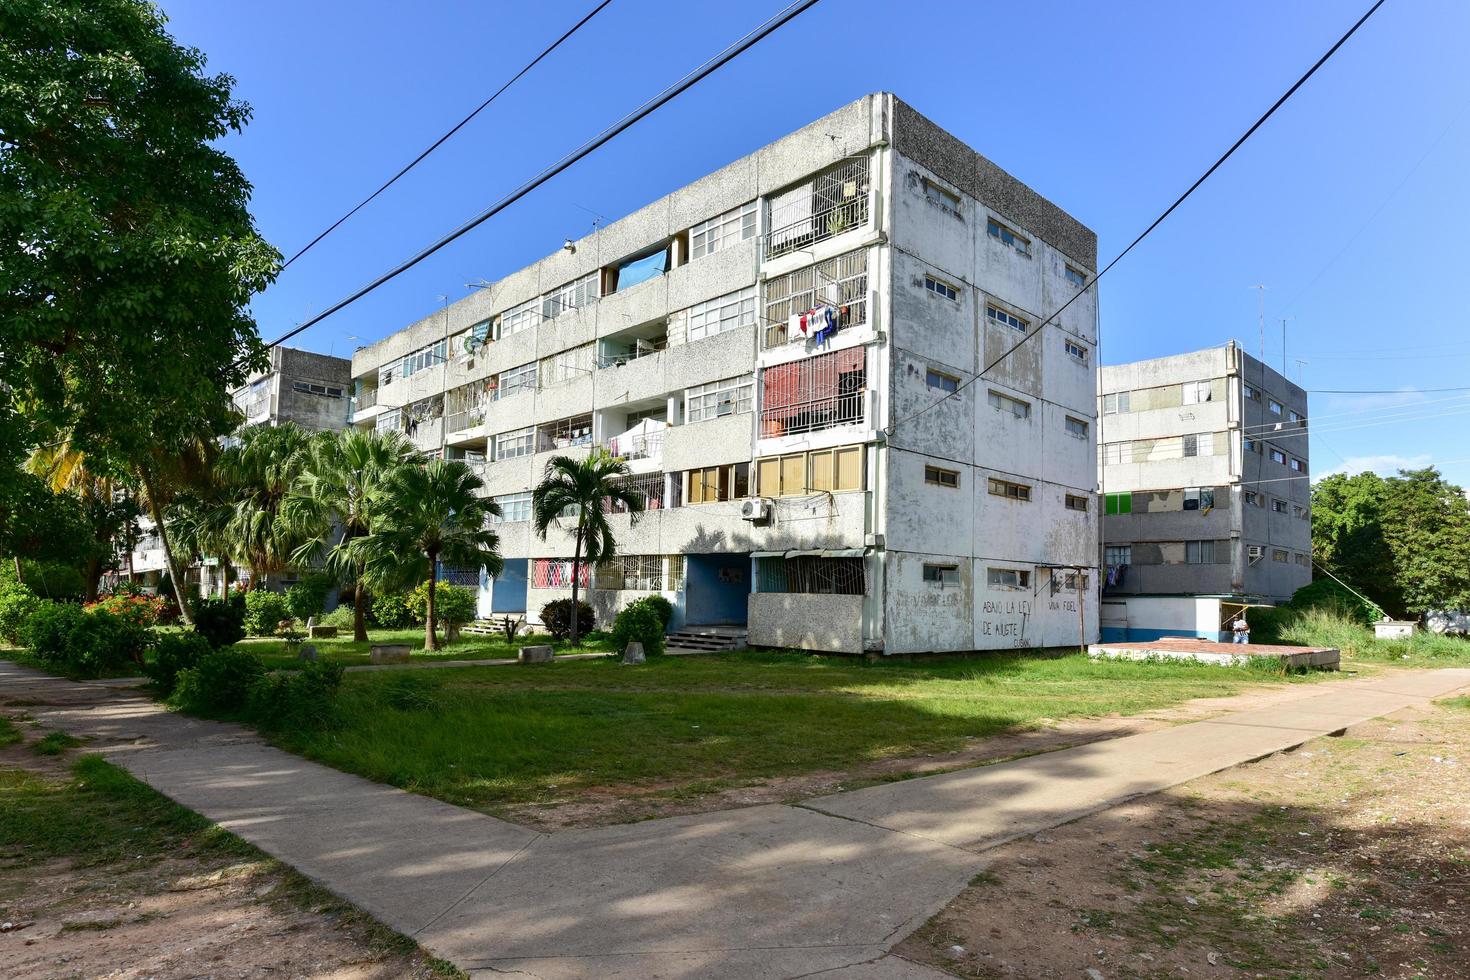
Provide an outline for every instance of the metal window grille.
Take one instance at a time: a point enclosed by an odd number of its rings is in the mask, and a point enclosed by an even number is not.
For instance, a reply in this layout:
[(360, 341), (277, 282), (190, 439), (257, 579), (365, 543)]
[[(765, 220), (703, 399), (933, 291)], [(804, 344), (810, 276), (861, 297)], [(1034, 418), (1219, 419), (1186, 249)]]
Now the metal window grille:
[(765, 593), (832, 594), (861, 595), (866, 593), (866, 580), (864, 559), (855, 557), (829, 558), (817, 556), (799, 556), (791, 558), (771, 557), (757, 558), (757, 578), (759, 591)]
[(686, 389), (686, 421), (690, 423), (751, 411), (754, 384), (750, 376), (713, 382)]
[(485, 405), (493, 396), (497, 383), (492, 379), (485, 379), (452, 389), (447, 393), (446, 402), (447, 430), (453, 432), (471, 428), (483, 422)]
[(558, 352), (541, 360), (539, 370), (542, 387), (572, 381), (579, 377), (591, 374), (596, 366), (596, 343), (589, 343)]
[(864, 420), (866, 349), (856, 347), (768, 368), (762, 374), (761, 438), (811, 432), (842, 425), (858, 424)]
[(1105, 563), (1111, 566), (1124, 565), (1131, 565), (1131, 546), (1107, 546), (1105, 549)]
[(479, 567), (445, 566), (441, 570), (441, 582), (445, 584), (478, 589), (480, 580)]
[(790, 336), (790, 317), (823, 306), (830, 306), (836, 310), (839, 332), (868, 323), (868, 251), (860, 249), (772, 279), (766, 285), (765, 328), (762, 342), (767, 348), (806, 338), (800, 333)]
[(596, 576), (596, 589), (612, 591), (664, 591), (664, 557), (659, 555), (620, 556), (598, 566)]
[(757, 202), (751, 202), (696, 224), (690, 229), (691, 258), (699, 258), (754, 236), (757, 229)]
[(770, 198), (770, 232), (766, 240), (766, 257), (771, 258), (791, 252), (867, 224), (869, 207), (869, 157), (864, 155), (847, 159), (804, 182)]
[[(573, 562), (569, 560), (538, 558), (533, 561), (532, 574), (532, 586), (539, 589), (562, 588), (570, 588), (572, 577), (572, 568)], [(587, 588), (590, 580), (590, 566), (584, 562), (580, 564), (578, 577), (580, 587)]]
[[(643, 507), (644, 511), (664, 509), (665, 478), (662, 472), (636, 475), (626, 478), (622, 482), (643, 498)], [(627, 508), (622, 504), (607, 500), (604, 509), (606, 513), (627, 513)]]
[(669, 555), (668, 560), (668, 571), (666, 581), (666, 591), (683, 591), (685, 582), (685, 555)]
[(733, 329), (754, 324), (756, 320), (756, 293), (754, 285), (698, 304), (688, 310), (686, 342), (692, 342)]
[(592, 417), (590, 413), (559, 420), (539, 427), (538, 452), (590, 444), (592, 441)]

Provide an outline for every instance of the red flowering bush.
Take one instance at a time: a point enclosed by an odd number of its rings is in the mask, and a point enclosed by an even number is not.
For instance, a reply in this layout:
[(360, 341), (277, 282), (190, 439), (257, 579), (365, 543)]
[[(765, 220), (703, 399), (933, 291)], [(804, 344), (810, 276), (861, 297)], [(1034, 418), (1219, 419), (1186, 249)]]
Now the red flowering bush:
[(167, 620), (169, 611), (167, 601), (161, 597), (120, 593), (103, 597), (96, 602), (84, 604), (84, 610), (88, 612), (99, 611), (108, 613), (131, 624), (143, 627), (151, 627)]

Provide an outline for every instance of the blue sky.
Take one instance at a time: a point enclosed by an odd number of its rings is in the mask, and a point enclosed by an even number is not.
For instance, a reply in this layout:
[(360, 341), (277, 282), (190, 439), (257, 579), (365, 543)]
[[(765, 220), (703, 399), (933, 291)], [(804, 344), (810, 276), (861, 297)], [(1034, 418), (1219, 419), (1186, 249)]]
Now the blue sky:
[[(935, 2), (903, 5), (866, 0), (826, 0), (637, 127), (420, 266), (292, 342), (342, 356), (467, 293), (465, 282), (507, 274), (591, 230), (595, 214), (615, 219), (869, 91), (891, 90), (1097, 231), (1103, 260), (1119, 252), (1363, 12), (1368, 3)], [(1312, 395), (1314, 471), (1438, 463), (1457, 482), (1470, 484), (1470, 392), (1403, 393), (1470, 384), (1463, 295), (1470, 221), (1470, 63), (1463, 56), (1470, 6), (1458, 0), (1390, 0), (1305, 88), (1176, 214), (1100, 283), (1104, 361), (1113, 363), (1218, 345), (1233, 337), (1259, 350), (1256, 283), (1266, 285), (1266, 360), (1282, 366), (1281, 318), (1287, 317), (1286, 371), (1310, 389), (1389, 389), (1397, 395)], [(256, 0), (248, 10), (211, 0), (162, 0), (176, 38), (206, 51), (212, 70), (231, 73), (256, 115), (245, 133), (225, 141), (255, 186), (253, 208), (262, 232), (288, 256), (429, 143), (594, 5), (592, 0), (516, 3)], [(254, 305), (263, 336), (271, 339), (359, 287), (522, 182), (757, 24), (781, 5), (618, 0), (414, 172), (296, 263)]]

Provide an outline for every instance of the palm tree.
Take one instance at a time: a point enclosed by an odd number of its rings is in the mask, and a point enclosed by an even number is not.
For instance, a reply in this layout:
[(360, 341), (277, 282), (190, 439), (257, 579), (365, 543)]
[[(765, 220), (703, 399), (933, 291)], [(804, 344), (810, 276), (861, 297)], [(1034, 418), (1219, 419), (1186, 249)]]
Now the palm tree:
[(175, 499), (170, 506), (169, 529), (176, 546), (199, 557), (214, 556), (219, 562), (222, 575), (221, 598), (228, 598), (232, 565), (240, 559), (235, 540), (228, 531), (235, 512), (235, 488), (229, 483), (225, 470), (216, 465), (207, 478)]
[(352, 553), (351, 543), (374, 532), (379, 487), (392, 473), (409, 466), (416, 466), (421, 457), (410, 442), (400, 432), (352, 429), (336, 434), (324, 434), (313, 439), (301, 460), (301, 469), (281, 509), (280, 519), (301, 542), (291, 556), (294, 563), (304, 565), (319, 559), (340, 585), (354, 585), (354, 640), (360, 643), (368, 640), (365, 616), (367, 577), (361, 554)]
[(253, 426), (242, 431), (238, 442), (224, 450), (217, 464), (222, 480), (232, 491), (232, 512), (224, 530), (231, 548), (251, 570), (252, 586), (259, 584), (266, 576), (284, 571), (293, 565), (291, 555), (296, 543), (289, 523), (280, 520), (281, 507), (291, 488), (311, 438), (310, 434), (292, 423), (277, 426)]
[(636, 524), (643, 510), (644, 498), (625, 481), (630, 471), (625, 461), (597, 447), (583, 460), (558, 455), (548, 461), (543, 479), (533, 490), (532, 505), (534, 530), (543, 541), (553, 524), (564, 529), (563, 521), (574, 519), (571, 588), (572, 606), (570, 640), (575, 644), (579, 638), (578, 599), (580, 571), (584, 562), (590, 566), (616, 556), (616, 543), (607, 515), (615, 504), (620, 505), (630, 514), (630, 524)]
[(489, 529), (490, 517), (500, 515), (498, 505), (477, 495), (483, 484), (463, 461), (432, 459), (422, 466), (404, 467), (393, 472), (378, 486), (373, 504), (375, 515), (373, 532), (350, 543), (347, 550), (359, 557), (371, 584), (377, 587), (404, 587), (428, 579), (428, 597), (424, 650), (439, 649), (436, 631), (436, 593), (439, 562), (483, 567), (498, 575), (503, 565), (498, 552), (498, 535)]

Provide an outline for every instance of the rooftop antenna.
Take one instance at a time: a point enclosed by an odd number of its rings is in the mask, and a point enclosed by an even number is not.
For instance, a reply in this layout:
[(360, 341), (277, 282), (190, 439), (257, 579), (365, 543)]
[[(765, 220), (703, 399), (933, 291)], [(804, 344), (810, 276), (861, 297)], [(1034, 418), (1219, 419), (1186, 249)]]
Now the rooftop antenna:
[(1259, 284), (1252, 287), (1258, 291), (1258, 322), (1260, 338), (1260, 362), (1265, 366), (1265, 338), (1264, 315), (1264, 293), (1267, 287), (1264, 285)]

